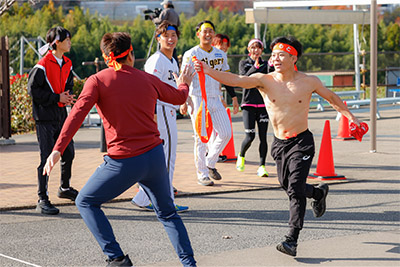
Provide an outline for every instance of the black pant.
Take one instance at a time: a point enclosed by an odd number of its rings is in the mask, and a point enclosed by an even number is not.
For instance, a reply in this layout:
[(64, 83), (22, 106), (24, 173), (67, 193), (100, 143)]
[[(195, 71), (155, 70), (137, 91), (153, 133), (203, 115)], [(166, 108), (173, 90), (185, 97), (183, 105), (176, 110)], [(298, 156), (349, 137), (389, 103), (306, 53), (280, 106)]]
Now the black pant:
[[(51, 153), (58, 137), (60, 133), (63, 123), (59, 122), (51, 122), (47, 123), (36, 123), (36, 132), (39, 145), (41, 162), (37, 169), (38, 173), (38, 194), (40, 200), (47, 200), (48, 198), (47, 192), (48, 182), (48, 176), (43, 174), (43, 170), (48, 157)], [(68, 188), (70, 185), (72, 163), (75, 154), (74, 149), (73, 140), (68, 145), (61, 157), (60, 163), (61, 167), (61, 187)]]
[(271, 154), (277, 165), (277, 169), (278, 179), (282, 187), (286, 192), (290, 201), (290, 213), (289, 224), (290, 228), (302, 229), (303, 225), (306, 208), (306, 198), (312, 198), (314, 189), (312, 185), (306, 183), (306, 181), (315, 151), (314, 141), (312, 133), (308, 130), (307, 130), (295, 137), (284, 140), (279, 139), (275, 137), (272, 145)]
[(258, 128), (258, 132), (260, 143), (259, 147), (260, 165), (265, 165), (266, 158), (268, 149), (267, 138), (268, 123), (269, 119), (268, 114), (265, 107), (256, 107), (244, 106), (242, 108), (244, 128), (245, 128), (245, 138), (242, 142), (240, 156), (245, 157), (245, 153), (250, 147), (252, 143), (255, 138), (255, 127), (256, 121)]

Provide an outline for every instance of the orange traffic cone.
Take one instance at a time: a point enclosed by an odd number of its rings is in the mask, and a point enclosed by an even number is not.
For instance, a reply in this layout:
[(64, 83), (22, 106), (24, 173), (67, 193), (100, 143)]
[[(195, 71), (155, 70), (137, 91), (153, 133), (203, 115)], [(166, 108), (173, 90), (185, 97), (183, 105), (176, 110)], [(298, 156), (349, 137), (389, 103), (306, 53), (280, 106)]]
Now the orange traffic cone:
[(226, 160), (235, 160), (237, 159), (236, 156), (234, 145), (233, 131), (232, 127), (232, 123), (230, 109), (228, 108), (226, 108), (227, 113), (230, 121), (231, 131), (232, 133), (231, 138), (227, 145), (225, 147), (220, 156), (225, 157), (226, 157)]
[(341, 175), (338, 175), (335, 173), (333, 157), (331, 137), (331, 133), (329, 120), (326, 120), (324, 128), (318, 160), (316, 173), (312, 174), (309, 174), (308, 178), (314, 178), (324, 180), (346, 180), (345, 176)]
[[(352, 140), (356, 140), (350, 133), (350, 128), (348, 118), (345, 116), (341, 115), (339, 125), (338, 135), (333, 140), (343, 141)], [(347, 104), (345, 100), (344, 103), (347, 107)]]

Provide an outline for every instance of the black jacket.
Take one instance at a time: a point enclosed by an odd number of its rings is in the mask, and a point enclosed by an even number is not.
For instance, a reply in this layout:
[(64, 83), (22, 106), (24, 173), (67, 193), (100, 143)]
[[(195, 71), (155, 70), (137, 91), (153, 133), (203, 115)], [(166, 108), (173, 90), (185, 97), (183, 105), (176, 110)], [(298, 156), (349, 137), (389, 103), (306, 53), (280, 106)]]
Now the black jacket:
[[(240, 61), (239, 64), (239, 75), (242, 75), (249, 76), (254, 73), (263, 73), (268, 74), (269, 70), (268, 62), (261, 59), (260, 60), (260, 66), (258, 69), (254, 67), (254, 63), (256, 62), (249, 57), (248, 58)], [(251, 89), (243, 89), (242, 105), (245, 104), (264, 104), (263, 98), (262, 97), (260, 93), (257, 88), (253, 88)]]
[(162, 10), (159, 16), (159, 17), (153, 19), (153, 22), (157, 25), (161, 24), (164, 21), (168, 21), (170, 24), (175, 25), (178, 27), (180, 26), (180, 21), (179, 16), (176, 11), (172, 8), (167, 8), (163, 10)]
[(235, 87), (232, 87), (227, 85), (223, 85), (223, 88), (224, 86), (227, 92), (230, 96), (231, 98), (236, 97), (237, 97), (236, 93), (235, 92)]
[[(53, 92), (50, 87), (46, 79), (44, 70), (35, 66), (29, 73), (28, 86), (28, 92), (32, 98), (32, 102), (33, 116), (36, 122), (64, 122), (67, 116), (66, 107), (59, 107), (58, 103), (60, 99), (60, 95)], [(72, 71), (69, 74), (67, 81), (65, 85), (65, 91), (69, 91), (70, 94), (73, 94), (73, 76)], [(62, 69), (55, 61), (53, 67)], [(63, 60), (63, 67), (65, 63)]]

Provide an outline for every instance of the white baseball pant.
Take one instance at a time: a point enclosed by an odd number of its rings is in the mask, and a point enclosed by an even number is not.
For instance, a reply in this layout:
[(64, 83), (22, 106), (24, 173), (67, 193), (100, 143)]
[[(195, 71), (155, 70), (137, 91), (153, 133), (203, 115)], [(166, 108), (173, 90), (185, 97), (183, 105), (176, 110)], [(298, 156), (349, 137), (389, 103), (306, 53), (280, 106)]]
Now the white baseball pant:
[[(171, 196), (174, 200), (173, 184), (172, 186), (173, 175), (175, 167), (177, 144), (177, 138), (178, 140), (177, 131), (176, 116), (176, 112), (175, 108), (163, 105), (157, 104), (157, 119), (158, 129), (160, 133), (160, 137), (163, 141), (163, 145), (166, 163), (167, 170), (169, 173)], [(150, 204), (150, 201), (147, 195), (140, 185), (139, 187), (139, 191), (133, 199), (136, 204), (140, 206), (146, 206)]]
[(197, 112), (201, 103), (202, 98), (199, 96), (191, 96), (194, 106), (194, 110), (191, 116), (192, 125), (195, 133), (194, 155), (195, 165), (197, 169), (197, 178), (209, 177), (209, 168), (215, 168), (219, 155), (223, 150), (231, 138), (231, 127), (229, 118), (225, 108), (220, 100), (219, 96), (207, 98), (207, 104), (212, 120), (213, 128), (217, 134), (215, 138), (213, 138), (212, 143), (202, 143), (195, 129), (195, 121)]

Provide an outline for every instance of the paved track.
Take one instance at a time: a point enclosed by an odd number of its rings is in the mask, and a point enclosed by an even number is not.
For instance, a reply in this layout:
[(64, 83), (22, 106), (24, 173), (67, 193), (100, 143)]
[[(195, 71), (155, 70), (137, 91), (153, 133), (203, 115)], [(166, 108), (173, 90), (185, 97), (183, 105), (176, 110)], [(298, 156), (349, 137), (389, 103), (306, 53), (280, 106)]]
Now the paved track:
[[(181, 215), (189, 232), (199, 266), (288, 266), (316, 264), (328, 264), (336, 266), (396, 266), (400, 263), (399, 190), (392, 187), (399, 183), (388, 179), (384, 183), (373, 181), (332, 185), (328, 201), (328, 211), (321, 219), (314, 218), (310, 209), (307, 210), (305, 227), (301, 234), (297, 258), (291, 258), (276, 251), (275, 246), (287, 231), (288, 203), (284, 193), (279, 189), (186, 197), (178, 199), (191, 207), (191, 211)], [(2, 254), (40, 266), (103, 266), (105, 259), (94, 239), (88, 231), (74, 206), (63, 207), (63, 213), (54, 217), (43, 217), (30, 210), (4, 211), (1, 216), (1, 231), (2, 241), (0, 248)], [(128, 202), (104, 204), (104, 210), (110, 219), (123, 250), (128, 253), (136, 266), (180, 266), (162, 227), (152, 212), (139, 211)], [(2, 257), (0, 254), (0, 266), (23, 266), (27, 265)], [(369, 190), (372, 185), (375, 189)]]
[[(263, 189), (261, 190), (218, 194), (214, 188), (205, 194), (178, 197), (176, 203), (190, 206), (190, 211), (181, 215), (189, 232), (199, 266), (290, 266), (320, 264), (335, 266), (399, 266), (400, 259), (400, 115), (394, 111), (383, 111), (383, 119), (378, 121), (378, 153), (369, 153), (369, 136), (361, 143), (355, 141), (333, 142), (336, 172), (349, 178), (345, 183), (332, 184), (328, 200), (328, 212), (320, 219), (313, 218), (311, 210), (307, 210), (305, 228), (301, 233), (297, 258), (292, 258), (277, 252), (275, 246), (287, 231), (288, 203), (285, 193), (275, 186), (237, 188), (237, 190)], [(45, 216), (35, 213), (33, 209), (9, 209), (0, 212), (0, 266), (105, 266), (105, 258), (94, 239), (87, 229), (74, 206), (61, 206), (61, 213), (57, 216)], [(118, 239), (124, 251), (130, 255), (136, 266), (180, 266), (162, 227), (152, 213), (136, 210), (128, 201), (104, 204), (104, 211), (108, 214)], [(274, 180), (273, 164), (268, 164), (273, 177), (262, 180), (247, 176), (257, 169), (257, 140), (250, 149), (247, 168), (249, 174), (242, 177), (227, 163), (218, 164), (226, 181), (217, 191), (228, 191), (239, 184), (260, 183)], [(17, 176), (29, 160), (28, 153), (21, 151), (19, 161), (1, 165), (0, 200), (4, 192), (9, 192), (14, 181), (11, 176), (4, 176), (12, 170)], [(331, 119), (332, 136), (337, 132), (338, 123), (333, 120), (335, 112), (310, 112), (310, 129), (314, 132), (318, 150), (325, 119)], [(191, 155), (192, 144), (189, 120), (179, 120), (179, 152), (183, 155)], [(244, 136), (240, 116), (233, 116), (233, 123), (236, 150)], [(96, 135), (85, 135), (83, 130), (78, 145), (94, 146)], [(194, 181), (190, 175), (178, 187), (185, 192), (191, 192), (197, 188), (189, 188)], [(0, 154), (2, 163), (10, 154), (1, 147)], [(36, 184), (35, 180), (21, 182), (15, 189), (27, 184)], [(317, 152), (312, 169), (314, 172), (318, 157)], [(24, 201), (23, 197), (15, 195), (16, 201)], [(369, 114), (358, 114), (366, 121)], [(86, 164), (96, 159), (85, 159)], [(185, 177), (185, 172), (176, 175)], [(268, 162), (273, 162), (268, 155)]]

